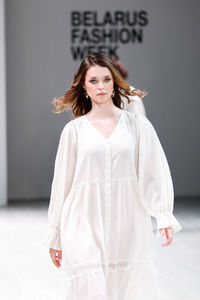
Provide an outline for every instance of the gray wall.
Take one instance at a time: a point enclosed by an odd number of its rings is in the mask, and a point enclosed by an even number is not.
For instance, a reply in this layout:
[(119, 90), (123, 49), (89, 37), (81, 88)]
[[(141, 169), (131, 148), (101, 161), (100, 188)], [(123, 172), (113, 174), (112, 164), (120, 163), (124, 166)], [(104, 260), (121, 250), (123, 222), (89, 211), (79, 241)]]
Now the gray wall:
[(0, 46), (1, 44), (0, 51), (0, 105), (1, 108), (0, 113), (0, 206), (3, 206), (7, 204), (7, 136), (6, 107), (6, 63), (5, 50), (6, 52), (5, 45), (5, 8), (4, 1), (0, 0)]
[(148, 118), (154, 126), (159, 136), (170, 165), (176, 195), (200, 195), (200, 187), (198, 180), (200, 170), (199, 159), (200, 148), (198, 139), (199, 115), (200, 106), (198, 97), (200, 91), (199, 76), (199, 28), (200, 22), (199, 15), (200, 1), (174, 0), (166, 1), (154, 0), (138, 1), (126, 0), (101, 1), (87, 0), (82, 1), (72, 0), (68, 1), (60, 0), (6, 0), (7, 80), (8, 164), (8, 198), (36, 198), (49, 196), (53, 172), (54, 161), (60, 133), (66, 122), (73, 118), (70, 111), (57, 115), (52, 113), (53, 106), (50, 102), (54, 96), (62, 96), (69, 85), (80, 61), (73, 62), (70, 50), (70, 11), (75, 10), (98, 10), (101, 14), (106, 10), (128, 10), (132, 11), (144, 10), (148, 12), (149, 23), (144, 30), (144, 40), (142, 44), (136, 43), (120, 45), (119, 54), (129, 72), (129, 82), (134, 86), (148, 91), (149, 95), (144, 98), (144, 102)]

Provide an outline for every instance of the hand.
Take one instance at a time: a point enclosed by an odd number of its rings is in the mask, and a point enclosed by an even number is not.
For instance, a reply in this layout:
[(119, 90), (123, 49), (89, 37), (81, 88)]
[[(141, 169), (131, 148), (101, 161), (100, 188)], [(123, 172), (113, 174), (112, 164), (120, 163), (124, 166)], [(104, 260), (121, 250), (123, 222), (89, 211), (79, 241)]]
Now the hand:
[(159, 229), (160, 234), (162, 237), (167, 239), (166, 243), (160, 245), (162, 246), (163, 246), (163, 247), (168, 245), (172, 243), (173, 237), (173, 235), (172, 228), (170, 227), (166, 228), (163, 228)]
[(52, 261), (57, 268), (61, 267), (62, 255), (62, 250), (57, 250), (50, 248), (49, 250), (50, 256), (52, 260)]

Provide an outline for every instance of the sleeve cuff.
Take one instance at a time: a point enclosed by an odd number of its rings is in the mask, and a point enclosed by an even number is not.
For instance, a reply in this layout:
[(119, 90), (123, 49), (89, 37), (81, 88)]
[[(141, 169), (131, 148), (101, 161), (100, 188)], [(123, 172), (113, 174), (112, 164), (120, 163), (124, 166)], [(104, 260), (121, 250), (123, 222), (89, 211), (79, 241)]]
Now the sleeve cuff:
[(164, 215), (156, 218), (157, 224), (157, 237), (160, 237), (160, 234), (159, 229), (164, 228), (166, 228), (170, 226), (172, 229), (173, 234), (182, 230), (182, 227), (175, 217), (171, 212), (170, 214)]
[(59, 231), (55, 230), (57, 229), (50, 228), (47, 233), (45, 237), (41, 240), (41, 244), (42, 244), (50, 248), (57, 250), (62, 250), (61, 248), (60, 235)]

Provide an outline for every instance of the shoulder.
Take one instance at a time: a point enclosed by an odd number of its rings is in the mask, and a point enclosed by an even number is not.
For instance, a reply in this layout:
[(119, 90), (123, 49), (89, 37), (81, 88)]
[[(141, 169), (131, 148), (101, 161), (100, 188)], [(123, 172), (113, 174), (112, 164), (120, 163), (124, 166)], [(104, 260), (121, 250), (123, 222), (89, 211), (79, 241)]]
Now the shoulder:
[(66, 123), (61, 132), (61, 136), (63, 136), (63, 137), (76, 135), (76, 132), (75, 119), (73, 119)]
[(155, 130), (154, 127), (149, 119), (144, 115), (139, 113), (135, 113), (127, 111), (124, 110), (124, 112), (125, 116), (128, 121), (136, 126), (140, 129), (145, 131), (149, 131)]
[(134, 122), (135, 124), (136, 121), (141, 122), (145, 122), (147, 118), (147, 117), (143, 115), (136, 112), (132, 112), (125, 110), (123, 110), (125, 117), (125, 118), (131, 122)]
[(84, 121), (85, 115), (82, 115), (82, 116), (75, 118), (71, 120), (67, 123), (66, 124), (63, 129), (62, 132), (65, 133), (77, 134), (79, 129), (79, 128)]
[(66, 131), (72, 129), (74, 126), (74, 121), (76, 120), (71, 120), (67, 122), (63, 128), (62, 132), (63, 131)]

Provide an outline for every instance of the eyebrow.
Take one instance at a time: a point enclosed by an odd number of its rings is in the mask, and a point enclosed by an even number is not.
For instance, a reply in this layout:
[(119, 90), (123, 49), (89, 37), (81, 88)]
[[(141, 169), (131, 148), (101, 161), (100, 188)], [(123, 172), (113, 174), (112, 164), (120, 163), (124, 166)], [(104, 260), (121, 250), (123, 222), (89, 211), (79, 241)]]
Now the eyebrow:
[[(106, 75), (105, 77), (104, 75), (104, 78), (111, 77), (110, 75)], [(92, 77), (89, 79), (96, 79), (98, 77)]]

